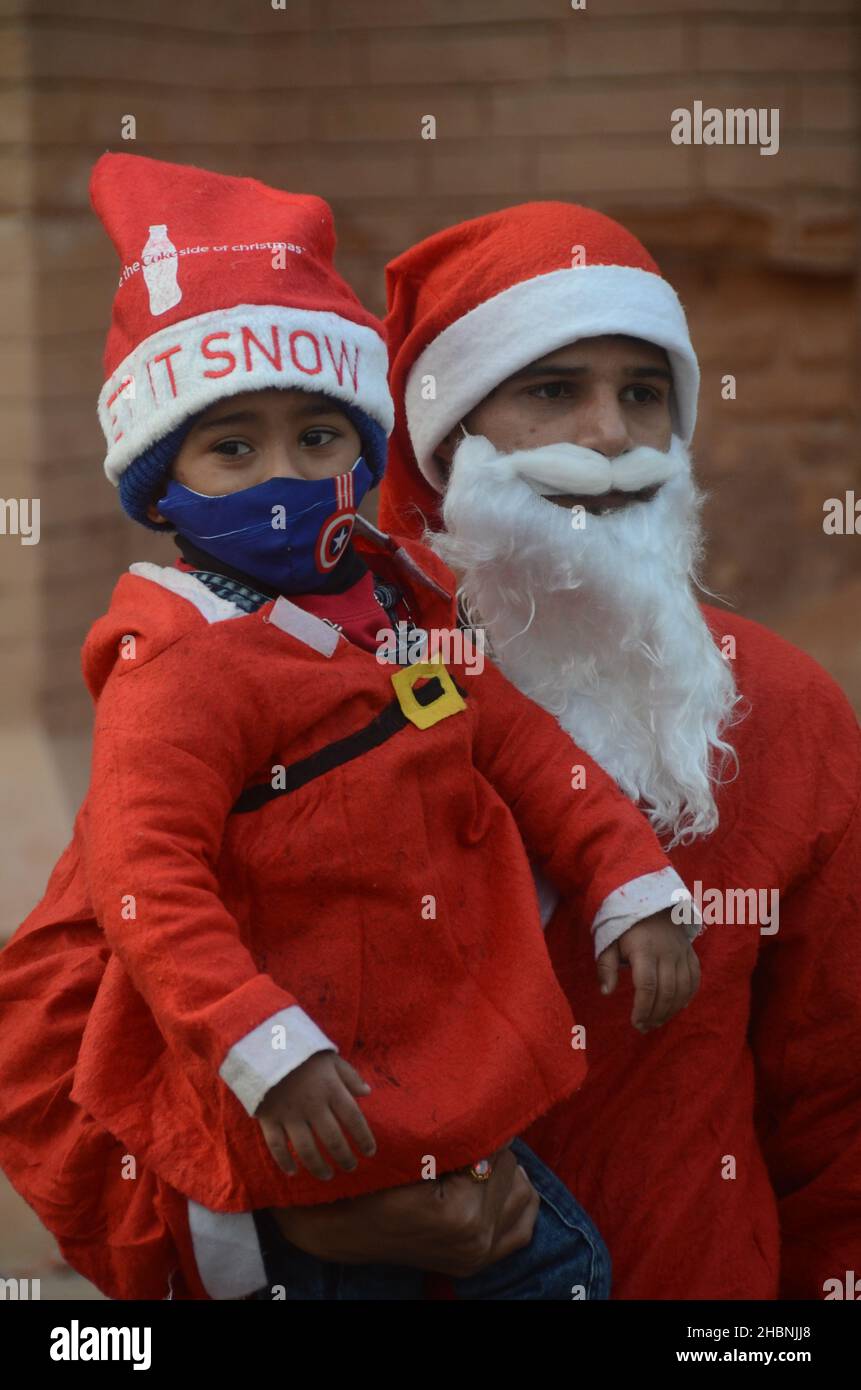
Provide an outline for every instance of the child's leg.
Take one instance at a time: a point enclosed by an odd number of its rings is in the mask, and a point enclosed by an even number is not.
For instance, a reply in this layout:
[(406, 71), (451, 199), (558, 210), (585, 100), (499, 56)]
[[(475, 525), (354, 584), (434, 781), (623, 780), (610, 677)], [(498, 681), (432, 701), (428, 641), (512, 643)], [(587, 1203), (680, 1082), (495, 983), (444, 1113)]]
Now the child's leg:
[(266, 1210), (254, 1213), (268, 1285), (253, 1296), (255, 1300), (294, 1301), (420, 1300), (423, 1294), (424, 1276), (421, 1271), (387, 1264), (340, 1264), (321, 1260), (304, 1252), (284, 1238), (271, 1214)]
[(452, 1281), (457, 1299), (492, 1300), (601, 1300), (609, 1298), (611, 1279), (611, 1264), (609, 1252), (594, 1223), (564, 1185), (521, 1140), (515, 1139), (511, 1147), (541, 1199), (539, 1211), (530, 1245), (495, 1263), (477, 1275)]

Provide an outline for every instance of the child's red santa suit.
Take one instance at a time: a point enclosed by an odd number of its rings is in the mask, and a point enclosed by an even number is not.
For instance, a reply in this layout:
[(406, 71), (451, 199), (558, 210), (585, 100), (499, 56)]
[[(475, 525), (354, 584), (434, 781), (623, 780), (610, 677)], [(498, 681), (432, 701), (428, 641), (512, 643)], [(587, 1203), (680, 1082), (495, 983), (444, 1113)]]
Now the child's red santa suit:
[[(428, 1155), (441, 1173), (489, 1153), (578, 1087), (586, 1070), (545, 948), (526, 850), (569, 898), (569, 930), (589, 939), (593, 957), (638, 919), (668, 906), (685, 890), (646, 823), (600, 769), (489, 664), (480, 673), (455, 661), (420, 689), (284, 597), (246, 615), (180, 569), (142, 564), (119, 581), (108, 611), (86, 639), (83, 668), (98, 708), (90, 791), (45, 896), (0, 957), (1, 1163), (55, 1235), (68, 1259), (114, 1297), (164, 1297), (171, 1276), (176, 1291), (194, 1296), (236, 1296), (263, 1283), (244, 1240), (253, 1207), (327, 1201), (419, 1180)], [(385, 391), (374, 368), (373, 319), (332, 321), (331, 229), (318, 201), (297, 210), (247, 180), (196, 190), (206, 208), (221, 207), (223, 240), (304, 242), (306, 287), (323, 265), (321, 303), (296, 309), (288, 293), (260, 307), (276, 281), (250, 253), (236, 263), (230, 299), (220, 302), (196, 262), (179, 279), (196, 316), (186, 322), (174, 296), (155, 344), (135, 332), (145, 290), (139, 278), (121, 286), (113, 346), (123, 343), (102, 397), (115, 481), (148, 440), (227, 390), (203, 345), (215, 334), (238, 334), (232, 390), (297, 381), (310, 334), (343, 336), (353, 371), (339, 373), (336, 353), (325, 389), (386, 419)], [(253, 1114), (268, 1089), (316, 1050), (335, 1046), (373, 1087), (362, 1106), (379, 1142), (376, 1157), (323, 1185), (304, 1173), (288, 1179), (275, 1165)], [(452, 576), (414, 541), (399, 556), (369, 540), (360, 547), (376, 575), (399, 583), (419, 628), (453, 629)], [(153, 214), (140, 187), (160, 172), (128, 157), (102, 169), (117, 203), (101, 204), (127, 260)], [(264, 353), (244, 333), (242, 290), (271, 330)], [(174, 199), (172, 235), (187, 238), (200, 208), (190, 196), (187, 227)], [(278, 354), (288, 336), (305, 346), (291, 364)], [(153, 365), (172, 370), (147, 384)]]

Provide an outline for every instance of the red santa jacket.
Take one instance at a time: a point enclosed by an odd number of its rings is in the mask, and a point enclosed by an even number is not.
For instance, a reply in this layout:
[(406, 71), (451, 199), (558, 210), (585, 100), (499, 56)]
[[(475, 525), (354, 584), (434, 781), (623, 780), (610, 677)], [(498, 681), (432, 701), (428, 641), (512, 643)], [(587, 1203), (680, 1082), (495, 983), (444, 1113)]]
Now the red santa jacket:
[[(444, 696), (453, 712), (422, 729), (405, 716), (387, 667), (286, 601), (242, 616), (186, 576), (145, 566), (119, 580), (109, 613), (94, 626), (85, 648), (86, 677), (98, 702), (90, 791), (42, 902), (0, 956), (0, 1162), (55, 1235), (70, 1261), (114, 1296), (158, 1296), (185, 1240), (179, 1286), (200, 1294), (183, 1227), (186, 1206), (232, 1214), (267, 1205), (328, 1201), (419, 1179), (426, 1154), (445, 1172), (498, 1146), (582, 1083), (583, 1053), (572, 1047), (570, 1012), (548, 962), (527, 854), (570, 896), (569, 923), (588, 937), (642, 916), (643, 884), (657, 886), (654, 911), (681, 885), (645, 821), (594, 763), (489, 664), (480, 675), (448, 665), (462, 697)], [(362, 1105), (379, 1141), (377, 1156), (325, 1185), (304, 1174), (287, 1179), (272, 1161), (252, 1113), (269, 1086), (320, 1046), (336, 1045), (374, 1088)], [(409, 593), (412, 611), (423, 627), (454, 627), (453, 604), (415, 583)], [(445, 584), (449, 572), (416, 544), (411, 553)], [(374, 571), (395, 578), (392, 557), (374, 552)], [(586, 789), (572, 790), (572, 766), (586, 768)], [(426, 714), (436, 703), (431, 685), (420, 698)], [(198, 607), (183, 596), (189, 583), (200, 590)]]
[[(597, 999), (582, 975), (584, 952), (557, 915), (548, 930), (548, 946), (576, 1016), (587, 1027), (589, 1073), (582, 1089), (524, 1135), (595, 1217), (613, 1255), (616, 1296), (637, 1299), (824, 1298), (849, 1270), (861, 1270), (861, 808), (861, 736), (855, 714), (834, 682), (812, 659), (758, 625), (727, 612), (704, 609), (714, 638), (735, 636), (737, 679), (751, 712), (730, 736), (740, 759), (739, 776), (718, 792), (720, 827), (710, 836), (670, 855), (703, 907), (705, 927), (696, 944), (704, 979), (693, 1004), (666, 1028), (640, 1039), (626, 1028), (624, 996)], [(738, 890), (762, 890), (767, 913), (777, 892), (778, 917), (751, 923), (749, 910), (740, 913)]]

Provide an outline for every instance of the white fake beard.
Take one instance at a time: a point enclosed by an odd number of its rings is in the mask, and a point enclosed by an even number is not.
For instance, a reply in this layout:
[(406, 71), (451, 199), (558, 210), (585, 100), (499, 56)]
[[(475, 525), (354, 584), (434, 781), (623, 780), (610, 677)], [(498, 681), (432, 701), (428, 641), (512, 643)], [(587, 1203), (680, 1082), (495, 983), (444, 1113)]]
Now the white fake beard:
[[(518, 688), (556, 716), (564, 729), (614, 778), (623, 792), (642, 805), (654, 829), (673, 846), (713, 832), (719, 821), (713, 790), (737, 755), (721, 735), (743, 715), (733, 713), (740, 700), (729, 665), (715, 645), (693, 592), (703, 551), (700, 513), (704, 498), (694, 484), (688, 451), (675, 436), (667, 453), (640, 447), (613, 461), (569, 443), (503, 455), (483, 436), (466, 436), (457, 448), (442, 511), (446, 531), (424, 538), (460, 577), (459, 594), (469, 621), (486, 627), (496, 662)], [(571, 509), (547, 502), (540, 494), (599, 496), (610, 489), (638, 490), (662, 482), (656, 496), (601, 515), (581, 513), (582, 529), (574, 529)]]

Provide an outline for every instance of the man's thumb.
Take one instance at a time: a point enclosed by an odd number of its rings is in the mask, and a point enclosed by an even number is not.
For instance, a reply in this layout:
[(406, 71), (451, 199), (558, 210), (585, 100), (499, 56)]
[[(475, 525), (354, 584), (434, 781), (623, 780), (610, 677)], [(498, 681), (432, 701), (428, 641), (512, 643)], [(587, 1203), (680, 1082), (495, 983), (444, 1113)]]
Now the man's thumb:
[(602, 994), (609, 995), (615, 990), (618, 980), (620, 957), (620, 951), (617, 943), (613, 943), (598, 957), (597, 972), (600, 989)]

